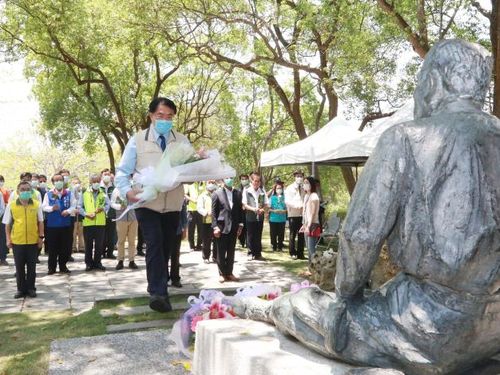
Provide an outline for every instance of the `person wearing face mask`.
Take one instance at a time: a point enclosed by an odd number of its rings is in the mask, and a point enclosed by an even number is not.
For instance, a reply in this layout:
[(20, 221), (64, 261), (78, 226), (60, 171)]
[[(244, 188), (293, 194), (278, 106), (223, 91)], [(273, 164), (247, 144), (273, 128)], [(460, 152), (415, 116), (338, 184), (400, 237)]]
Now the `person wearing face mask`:
[(81, 196), (78, 206), (80, 207), (80, 213), (84, 218), (83, 223), (83, 227), (85, 246), (85, 255), (86, 271), (90, 271), (96, 269), (104, 271), (106, 268), (102, 265), (101, 261), (104, 244), (104, 240), (106, 220), (106, 216), (105, 212), (109, 209), (109, 201), (106, 195), (100, 188), (100, 184), (101, 176), (97, 174), (93, 174), (90, 178), (90, 186)]
[[(20, 182), (28, 182), (31, 187), (32, 183), (32, 173), (30, 172), (22, 172), (20, 176)], [(31, 189), (32, 199), (36, 199), (40, 204), (42, 201), (40, 192), (36, 189)], [(10, 193), (10, 194), (8, 202), (10, 203), (12, 200), (16, 200), (18, 198), (17, 191), (15, 190)]]
[(73, 177), (71, 183), (72, 186), (71, 189), (72, 194), (77, 204), (76, 210), (74, 211), (74, 215), (72, 215), (74, 223), (73, 227), (73, 233), (72, 252), (84, 252), (85, 250), (83, 231), (83, 221), (84, 217), (80, 214), (79, 209), (78, 203), (80, 200), (82, 195), (85, 190), (82, 186), (81, 181), (78, 177)]
[[(141, 205), (135, 212), (146, 243), (146, 265), (148, 285), (148, 292), (150, 296), (150, 309), (166, 313), (172, 309), (168, 295), (168, 269), (164, 266), (175, 251), (177, 232), (184, 199), (184, 189), (181, 185), (174, 189), (166, 192), (159, 193), (156, 199)], [(173, 126), (177, 108), (174, 102), (164, 97), (157, 97), (149, 104), (149, 118), (151, 123), (148, 128), (140, 131), (129, 140), (117, 169), (115, 180), (116, 187), (120, 190), (121, 196), (126, 197), (130, 203), (138, 202), (137, 194), (141, 192), (139, 188), (134, 188), (130, 185), (129, 176), (147, 167), (156, 167), (165, 153), (169, 153), (169, 145), (175, 143), (189, 143), (187, 137), (174, 130)]]
[[(242, 248), (245, 248), (247, 244), (247, 238), (246, 219), (244, 214), (244, 225), (240, 235), (238, 236), (238, 240)], [(239, 178), (240, 180), (240, 185), (238, 190), (239, 190), (242, 195), (243, 195), (243, 190), (247, 187), (248, 187), (250, 183), (248, 174), (240, 174)], [(250, 253), (247, 254), (250, 255)]]
[[(185, 186), (185, 199), (187, 200), (188, 204), (187, 208), (188, 212), (188, 239), (191, 251), (202, 250), (202, 221), (200, 216), (197, 211), (197, 201), (199, 196), (205, 189), (200, 182), (195, 182)], [(195, 242), (195, 231), (196, 233), (196, 245)]]
[(70, 171), (67, 169), (63, 168), (57, 173), (59, 174), (63, 177), (64, 187), (65, 189), (69, 188), (70, 176)]
[(0, 174), (0, 266), (8, 266), (9, 264), (7, 260), (8, 250), (6, 243), (5, 225), (2, 222), (2, 218), (9, 199), (10, 193), (4, 186), (5, 181), (3, 176)]
[(316, 243), (320, 234), (314, 232), (319, 226), (319, 215), (320, 201), (316, 187), (316, 181), (314, 177), (307, 177), (303, 183), (303, 187), (305, 192), (303, 214), (303, 225), (300, 230), (305, 236), (306, 245), (308, 250), (308, 259), (310, 264), (316, 248)]
[(34, 173), (32, 173), (31, 183), (32, 189), (37, 190), (38, 190), (39, 184), (39, 178), (38, 174)]
[[(70, 185), (70, 171), (67, 169), (63, 168), (57, 173), (59, 174), (63, 177), (64, 187), (65, 189), (69, 189), (70, 188), (69, 183)], [(72, 232), (73, 234), (74, 228), (74, 223), (75, 221), (73, 216), (72, 215), (71, 224)], [(74, 259), (71, 253), (68, 259), (69, 262), (74, 262)]]
[(253, 172), (250, 176), (251, 184), (243, 191), (242, 202), (246, 217), (248, 248), (250, 252), (251, 259), (261, 261), (265, 260), (262, 255), (262, 236), (265, 210), (269, 205), (269, 201), (266, 193), (261, 186), (261, 177), (259, 173)]
[(304, 249), (305, 243), (304, 234), (299, 230), (302, 226), (302, 217), (303, 209), (304, 191), (302, 187), (303, 177), (303, 171), (298, 170), (293, 173), (295, 181), (286, 188), (285, 193), (285, 202), (287, 209), (289, 225), (289, 253), (292, 259), (305, 259), (304, 254)]
[(39, 177), (38, 191), (40, 192), (42, 201), (43, 203), (43, 200), (48, 189), (47, 181), (47, 177), (45, 175), (41, 174), (37, 177)]
[(46, 241), (49, 250), (48, 265), (48, 275), (55, 274), (58, 263), (60, 273), (71, 273), (67, 266), (67, 262), (71, 253), (72, 237), (71, 215), (75, 212), (77, 202), (70, 190), (64, 188), (63, 176), (56, 174), (51, 179), (54, 189), (50, 190), (45, 196), (42, 205), (42, 209), (46, 214), (47, 223), (46, 226)]
[(277, 181), (270, 198), (269, 222), (270, 228), (271, 243), (273, 251), (283, 251), (283, 243), (285, 231), (286, 217), (287, 212), (283, 194), (284, 190), (284, 185), (282, 181)]
[(7, 206), (2, 221), (6, 228), (7, 246), (12, 248), (15, 262), (16, 274), (17, 291), (13, 298), (22, 298), (27, 295), (32, 298), (36, 297), (36, 289), (35, 285), (36, 273), (36, 261), (39, 247), (41, 247), (44, 236), (43, 215), (40, 202), (32, 198), (33, 194), (30, 181), (23, 181), (18, 184), (16, 194), (16, 199), (11, 201)]
[[(113, 220), (116, 219), (116, 212), (114, 208), (110, 205), (109, 211), (106, 212), (106, 220), (105, 233), (104, 244), (103, 257), (110, 259), (116, 259), (116, 256), (113, 254), (115, 245), (115, 240), (117, 236), (117, 229), (116, 222)], [(112, 178), (110, 170), (107, 168), (101, 171), (101, 184), (100, 189), (106, 194), (107, 198), (111, 201), (112, 194), (115, 188), (112, 182)]]
[(223, 283), (227, 281), (240, 281), (233, 273), (234, 259), (236, 241), (244, 225), (243, 220), (242, 198), (240, 192), (233, 188), (233, 178), (225, 178), (223, 187), (215, 191), (212, 195), (212, 219), (211, 217), (213, 234), (215, 238), (217, 251), (217, 261), (219, 273), (219, 282)]
[(212, 209), (212, 195), (217, 188), (215, 180), (209, 180), (206, 184), (206, 190), (199, 195), (197, 203), (197, 211), (202, 219), (202, 257), (205, 263), (210, 263), (211, 246), (212, 248), (212, 261), (216, 261), (217, 256), (216, 255), (215, 246), (213, 238), (212, 223), (212, 217), (211, 213)]
[(123, 211), (127, 208), (128, 204), (127, 200), (121, 197), (118, 189), (114, 189), (111, 198), (111, 206), (116, 212), (116, 216), (120, 218), (116, 222), (118, 241), (118, 262), (115, 268), (116, 270), (120, 270), (124, 267), (123, 263), (125, 258), (125, 241), (128, 241), (128, 268), (133, 269), (137, 269), (138, 267), (135, 262), (135, 253), (136, 249), (135, 246), (137, 234), (137, 221), (134, 209), (130, 210), (121, 218)]

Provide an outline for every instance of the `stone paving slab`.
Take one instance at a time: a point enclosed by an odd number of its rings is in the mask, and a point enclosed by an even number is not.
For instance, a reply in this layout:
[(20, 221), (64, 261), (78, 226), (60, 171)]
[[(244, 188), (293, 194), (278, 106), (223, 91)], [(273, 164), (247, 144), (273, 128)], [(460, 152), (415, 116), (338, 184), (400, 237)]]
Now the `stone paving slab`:
[(102, 336), (88, 337), (54, 341), (51, 345), (49, 368), (48, 375), (71, 375), (75, 374), (90, 375), (114, 375), (135, 374), (168, 375), (181, 375), (190, 374), (178, 362), (186, 360), (178, 351), (173, 342), (168, 339), (169, 331), (164, 329), (120, 334), (111, 334)]
[[(151, 308), (147, 305), (141, 305), (139, 306), (132, 306), (134, 307), (127, 306), (123, 306), (111, 309), (104, 309), (99, 312), (101, 316), (105, 317), (109, 317), (114, 315), (125, 316), (135, 315), (152, 312)], [(179, 303), (172, 303), (172, 310), (185, 310), (189, 306), (187, 302), (181, 302)]]
[[(38, 297), (32, 300), (18, 301), (12, 299), (16, 291), (14, 263), (10, 254), (8, 258), (10, 266), (0, 266), (0, 281), (3, 285), (0, 289), (0, 313), (72, 309), (74, 314), (78, 314), (92, 308), (94, 302), (102, 300), (131, 298), (148, 296), (145, 263), (145, 257), (136, 257), (135, 261), (139, 269), (133, 270), (126, 267), (119, 271), (114, 270), (117, 260), (102, 259), (103, 265), (107, 268), (105, 272), (99, 271), (85, 272), (84, 255), (80, 253), (72, 254), (76, 261), (68, 263), (68, 268), (73, 272), (69, 275), (57, 273), (53, 275), (47, 275), (47, 256), (43, 254), (39, 257), (41, 261), (37, 266), (37, 275), (36, 284)], [(234, 273), (241, 278), (241, 282), (237, 283), (233, 282), (219, 283), (217, 265), (213, 263), (205, 264), (199, 251), (189, 252), (187, 242), (183, 242), (183, 246), (181, 250), (181, 280), (183, 288), (169, 288), (169, 294), (174, 295), (183, 294), (198, 295), (200, 289), (215, 289), (232, 292), (237, 288), (257, 282), (267, 282), (286, 287), (300, 279), (269, 262), (248, 261), (245, 252), (236, 251)]]
[(115, 333), (132, 331), (139, 330), (145, 330), (153, 328), (158, 328), (168, 326), (172, 326), (175, 322), (175, 320), (167, 319), (163, 319), (159, 320), (153, 320), (137, 322), (128, 323), (120, 324), (112, 324), (107, 326), (106, 329), (107, 333)]

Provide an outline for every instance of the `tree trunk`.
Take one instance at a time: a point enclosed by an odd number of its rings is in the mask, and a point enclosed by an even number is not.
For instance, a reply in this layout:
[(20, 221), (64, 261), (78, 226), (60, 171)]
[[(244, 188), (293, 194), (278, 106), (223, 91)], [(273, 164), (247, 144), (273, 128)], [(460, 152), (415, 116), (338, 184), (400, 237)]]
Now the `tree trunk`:
[(350, 195), (352, 196), (356, 183), (351, 167), (341, 167), (342, 174), (346, 184), (346, 186)]
[(500, 51), (500, 37), (499, 39), (500, 25), (499, 21), (500, 15), (500, 8), (498, 0), (492, 0), (492, 9), (490, 19), (490, 36), (492, 47), (492, 55), (494, 63), (493, 70), (493, 80), (494, 84), (493, 95), (493, 114), (500, 118), (500, 64), (497, 60), (498, 54), (499, 49)]
[(102, 135), (105, 142), (109, 160), (111, 173), (115, 174), (115, 159), (111, 143), (109, 140), (108, 136), (103, 132), (101, 130), (101, 135)]

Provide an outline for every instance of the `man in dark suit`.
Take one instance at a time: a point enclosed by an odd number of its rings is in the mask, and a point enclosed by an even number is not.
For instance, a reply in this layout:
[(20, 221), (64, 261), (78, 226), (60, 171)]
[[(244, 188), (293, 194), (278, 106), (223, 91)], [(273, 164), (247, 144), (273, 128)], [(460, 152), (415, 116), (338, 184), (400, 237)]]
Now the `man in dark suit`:
[(219, 281), (222, 283), (226, 281), (239, 281), (239, 278), (233, 275), (233, 267), (236, 241), (242, 230), (244, 225), (243, 220), (242, 197), (240, 192), (233, 188), (233, 178), (228, 178), (224, 180), (224, 186), (212, 194), (212, 226), (217, 248), (217, 260), (220, 276)]

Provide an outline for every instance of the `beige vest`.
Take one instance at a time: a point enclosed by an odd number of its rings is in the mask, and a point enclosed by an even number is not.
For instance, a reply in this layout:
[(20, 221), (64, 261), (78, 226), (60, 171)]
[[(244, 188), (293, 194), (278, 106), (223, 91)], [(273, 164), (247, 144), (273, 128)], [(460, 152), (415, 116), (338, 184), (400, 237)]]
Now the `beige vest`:
[[(155, 138), (152, 131), (148, 128), (137, 133), (135, 137), (136, 142), (137, 156), (135, 174), (142, 169), (150, 166), (155, 167), (160, 162), (162, 155), (162, 151)], [(182, 184), (172, 190), (164, 193), (159, 193), (156, 199), (150, 202), (141, 205), (141, 207), (147, 208), (160, 213), (181, 211), (184, 198), (184, 189)], [(175, 131), (171, 131), (167, 143), (167, 153), (169, 145), (176, 142), (189, 143), (189, 140), (183, 135)]]

